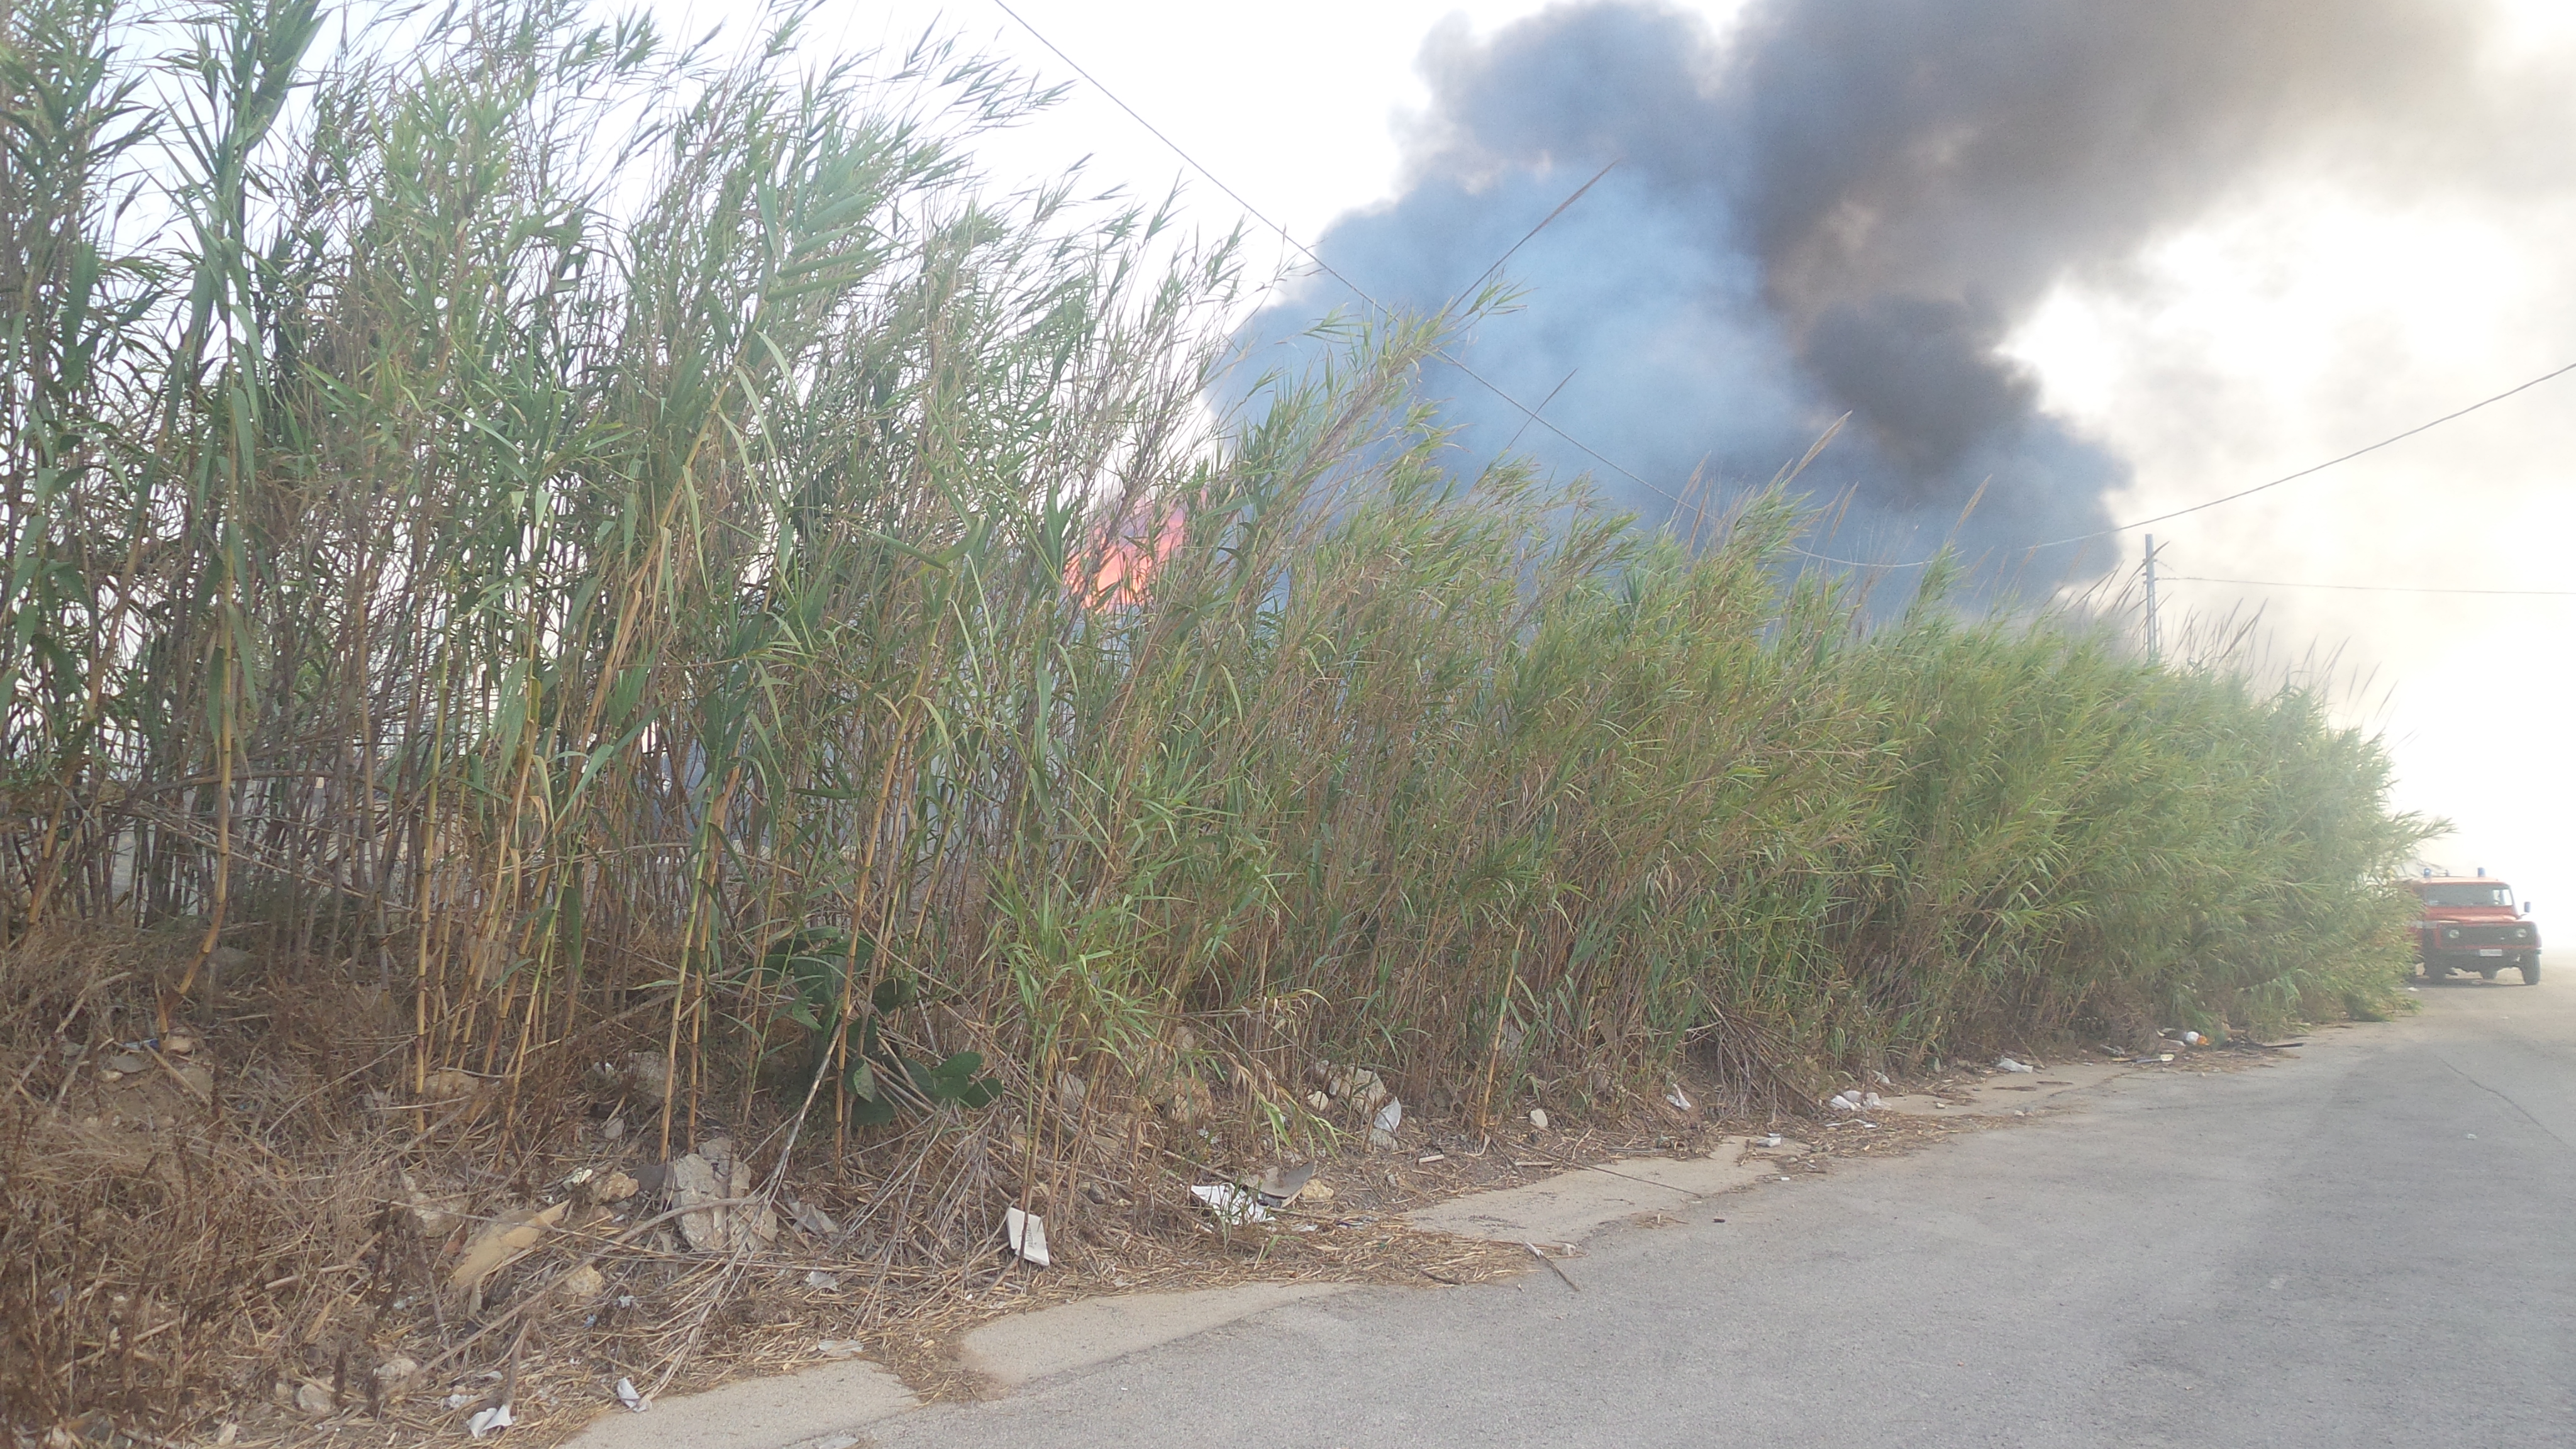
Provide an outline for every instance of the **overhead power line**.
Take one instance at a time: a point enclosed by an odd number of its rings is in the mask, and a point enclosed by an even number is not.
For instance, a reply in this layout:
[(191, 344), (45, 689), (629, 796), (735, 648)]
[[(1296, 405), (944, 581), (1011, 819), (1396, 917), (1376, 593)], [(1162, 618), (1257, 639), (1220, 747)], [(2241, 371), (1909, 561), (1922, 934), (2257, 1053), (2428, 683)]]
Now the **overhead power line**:
[(2510, 597), (2576, 598), (2576, 590), (2495, 589), (2374, 585), (2320, 582), (2237, 579), (2166, 574), (2161, 577), (2167, 580), (2256, 587), (2344, 591), (2349, 592)]
[[(1394, 312), (1278, 222), (1274, 221), (1052, 41), (1005, 0), (994, 0), (996, 7), (1211, 184), (1327, 274), (1346, 287), (1376, 312), (1392, 317)], [(1607, 468), (1679, 506), (1687, 506), (1686, 500), (1614, 461), (1556, 425), (1443, 348), (1437, 355), (1520, 413)], [(1608, 172), (1605, 166), (1536, 227), (1531, 236), (1557, 218)]]
[[(1390, 309), (1281, 224), (1273, 220), (1061, 48), (1004, 0), (993, 0), (997, 8), (1228, 198), (1381, 315), (1393, 316)], [(2030, 546), (2030, 552), (2107, 538), (2230, 503), (2330, 469), (2476, 412), (2575, 371), (2573, 361), (2443, 415), (2338, 456), (2263, 483), (2160, 514)], [(1681, 495), (1641, 476), (1555, 424), (1443, 348), (1436, 355), (1524, 416), (1526, 423), (1540, 426), (1605, 467), (1679, 507), (1691, 506)], [(1899, 563), (1873, 563), (1818, 554), (1791, 544), (1789, 551), (1813, 560), (1854, 567), (1904, 569), (1927, 567), (1936, 560), (1929, 558)], [(2272, 586), (2439, 593), (2507, 593), (2525, 596), (2555, 596), (2549, 591), (2403, 590), (2382, 586), (2281, 584)], [(1605, 166), (1530, 232), (1544, 229), (1607, 174)], [(2194, 580), (2247, 583), (2256, 581)]]
[(2576, 363), (2568, 363), (2451, 412), (2323, 462), (2241, 490), (2177, 509), (2090, 533), (2036, 545), (2042, 548), (2106, 537), (2209, 509), (2284, 485), (2379, 450), (2475, 412), (2576, 370)]
[[(2030, 545), (2032, 551), (2103, 539), (2230, 503), (2287, 484), (2387, 447), (2473, 413), (2575, 371), (2576, 363), (2562, 365), (2463, 407), (2351, 451), (2263, 483), (2177, 509), (2090, 532)], [(1860, 566), (1894, 569), (1926, 567), (1935, 560), (1930, 559)], [(1808, 554), (1825, 562), (1854, 564), (1858, 561)], [(2376, 589), (2382, 586), (2316, 585), (2320, 587)], [(2427, 589), (2420, 592), (2482, 592), (2471, 590)], [(2202, 580), (2213, 582), (2255, 582), (2251, 581)], [(2535, 591), (2503, 591), (2528, 594)]]

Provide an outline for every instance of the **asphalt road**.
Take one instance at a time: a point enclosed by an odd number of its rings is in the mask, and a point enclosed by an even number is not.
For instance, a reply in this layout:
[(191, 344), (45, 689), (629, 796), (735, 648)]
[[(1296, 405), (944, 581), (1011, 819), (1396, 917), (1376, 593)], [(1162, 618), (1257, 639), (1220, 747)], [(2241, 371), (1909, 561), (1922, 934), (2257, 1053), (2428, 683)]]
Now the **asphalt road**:
[(980, 1404), (935, 1408), (870, 1428), (881, 1446), (1278, 1446), (1284, 1449), (1429, 1449), (1463, 1445), (1636, 1446), (2475, 1446), (2576, 1445), (2576, 977), (2528, 989), (2505, 979), (2423, 987), (2424, 1012), (2399, 1024), (2319, 1032), (2294, 1061), (2230, 1074), (2123, 1078), (2068, 1115), (1963, 1136), (1922, 1153), (1715, 1199), (1676, 1229), (1620, 1229), (1568, 1264), (1580, 1293), (1542, 1272), (1484, 1289), (1371, 1289), (1300, 1304)]

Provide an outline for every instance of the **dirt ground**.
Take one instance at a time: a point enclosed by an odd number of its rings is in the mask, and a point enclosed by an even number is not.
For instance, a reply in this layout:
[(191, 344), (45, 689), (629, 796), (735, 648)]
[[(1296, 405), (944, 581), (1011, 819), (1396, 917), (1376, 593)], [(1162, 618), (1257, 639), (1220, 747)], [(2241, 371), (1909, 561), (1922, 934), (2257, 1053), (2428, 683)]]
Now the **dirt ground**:
[[(10, 1185), (160, 1183), (152, 1222), (172, 1242), (245, 1229), (199, 1203), (191, 1220), (171, 1208), (230, 1191), (235, 1211), (312, 1215), (307, 1253), (251, 1272), (272, 1308), (243, 1344), (205, 1334), (206, 1312), (170, 1308), (144, 1283), (122, 1290), (140, 1306), (112, 1308), (107, 1347), (134, 1368), (196, 1352), (235, 1355), (232, 1401), (206, 1404), (174, 1438), (144, 1431), (133, 1416), (97, 1410), (14, 1437), (46, 1446), (404, 1444), (457, 1436), (475, 1413), (507, 1402), (513, 1442), (559, 1442), (592, 1418), (621, 1379), (654, 1397), (861, 1353), (889, 1367), (924, 1400), (972, 1397), (979, 1387), (956, 1363), (964, 1333), (998, 1316), (1094, 1295), (1254, 1282), (1480, 1283), (1538, 1267), (1524, 1248), (1415, 1231), (1403, 1215), (1438, 1201), (1650, 1157), (1704, 1157), (1732, 1137), (1782, 1172), (1829, 1173), (1837, 1161), (1899, 1153), (2014, 1118), (1823, 1112), (1818, 1118), (1725, 1119), (1703, 1110), (1715, 1084), (1681, 1079), (1666, 1099), (1623, 1118), (1540, 1124), (1520, 1115), (1478, 1131), (1462, 1121), (1408, 1115), (1389, 1145), (1355, 1145), (1316, 1161), (1313, 1181), (1265, 1224), (1228, 1225), (1186, 1192), (1191, 1185), (1244, 1177), (1167, 1154), (1166, 1172), (1137, 1192), (1093, 1185), (1081, 1232), (1058, 1240), (1050, 1267), (1031, 1267), (1005, 1249), (1001, 1229), (954, 1260), (899, 1268), (853, 1255), (845, 1227), (872, 1210), (863, 1192), (804, 1203), (790, 1183), (772, 1244), (713, 1254), (684, 1241), (660, 1197), (631, 1183), (646, 1147), (592, 1124), (572, 1147), (542, 1157), (550, 1182), (470, 1167), (471, 1103), (379, 1103), (388, 1118), (419, 1110), (401, 1132), (297, 1161), (242, 1161), (263, 1139), (225, 1121), (218, 1076), (257, 1068), (182, 1030), (84, 1059), (20, 1120)], [(458, 1259), (516, 1227), (518, 1250), (481, 1284), (479, 1304), (448, 1302)], [(1853, 1090), (1960, 1097), (1996, 1074), (1957, 1067), (1901, 1081), (1849, 1082)], [(93, 1234), (118, 1199), (113, 1189), (62, 1209), (56, 1231)], [(2261, 1051), (2200, 1051), (2159, 1070), (2224, 1070), (2260, 1059)], [(2111, 1048), (2063, 1041), (2053, 1052), (2118, 1060)], [(0, 1061), (27, 1099), (34, 1063)], [(533, 1206), (506, 1220), (487, 1205), (515, 1197)], [(265, 1108), (271, 1121), (294, 1117), (293, 1097)], [(444, 1130), (448, 1150), (424, 1156), (420, 1145)], [(280, 1340), (309, 1346), (281, 1359)]]

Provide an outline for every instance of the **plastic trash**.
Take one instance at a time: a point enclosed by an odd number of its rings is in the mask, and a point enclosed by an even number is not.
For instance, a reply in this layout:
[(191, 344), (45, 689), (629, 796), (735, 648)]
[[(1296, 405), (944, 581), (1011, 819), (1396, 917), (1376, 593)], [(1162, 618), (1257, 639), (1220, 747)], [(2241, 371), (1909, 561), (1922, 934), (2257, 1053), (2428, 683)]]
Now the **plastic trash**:
[(1692, 1101), (1677, 1084), (1670, 1086), (1665, 1100), (1677, 1110), (1685, 1112), (1692, 1110)]
[(1839, 1111), (1854, 1112), (1860, 1110), (1862, 1104), (1860, 1099), (1847, 1092), (1842, 1092), (1831, 1098), (1828, 1105)]
[(471, 1438), (479, 1440), (487, 1435), (511, 1427), (514, 1423), (510, 1404), (502, 1403), (476, 1413), (468, 1420), (468, 1430)]
[(1547, 1130), (1549, 1125), (1549, 1117), (1543, 1108), (1533, 1108), (1528, 1115), (1531, 1125), (1535, 1128), (1542, 1131)]
[(839, 1229), (832, 1217), (821, 1209), (807, 1204), (798, 1199), (790, 1198), (787, 1203), (790, 1221), (807, 1233), (819, 1239), (829, 1239), (837, 1236)]
[(1268, 1222), (1271, 1214), (1256, 1195), (1234, 1184), (1194, 1185), (1189, 1191), (1211, 1210), (1220, 1221), (1232, 1225)]
[(621, 1404), (631, 1411), (639, 1413), (646, 1412), (651, 1405), (635, 1387), (630, 1377), (620, 1377), (615, 1386), (615, 1392)]
[(1008, 1207), (1004, 1216), (1005, 1233), (1011, 1251), (1024, 1261), (1038, 1267), (1051, 1266), (1042, 1217), (1027, 1213), (1017, 1207)]
[(1371, 1146), (1383, 1150), (1392, 1150), (1399, 1146), (1396, 1131), (1403, 1119), (1403, 1107), (1400, 1100), (1390, 1093), (1376, 1112), (1368, 1135)]
[(2036, 1067), (2022, 1063), (2008, 1056), (1997, 1059), (1996, 1069), (2008, 1073), (2035, 1073)]
[(1247, 1181), (1241, 1184), (1253, 1191), (1265, 1206), (1276, 1207), (1283, 1206), (1305, 1192), (1316, 1171), (1315, 1165), (1310, 1163), (1293, 1167), (1275, 1166), (1267, 1169), (1257, 1181)]

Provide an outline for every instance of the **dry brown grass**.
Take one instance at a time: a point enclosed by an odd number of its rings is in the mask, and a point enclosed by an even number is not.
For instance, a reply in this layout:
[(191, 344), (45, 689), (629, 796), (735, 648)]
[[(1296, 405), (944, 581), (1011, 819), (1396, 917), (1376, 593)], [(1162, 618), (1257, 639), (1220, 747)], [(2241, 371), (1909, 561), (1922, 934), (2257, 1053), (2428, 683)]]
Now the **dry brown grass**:
[[(401, 1031), (343, 969), (312, 965), (238, 983), (201, 1015), (158, 998), (166, 936), (95, 929), (43, 934), (0, 952), (0, 1062), (11, 1088), (0, 1114), (1, 1412), (28, 1433), (67, 1426), (147, 1443), (232, 1431), (238, 1444), (287, 1443), (364, 1428), (394, 1438), (455, 1429), (473, 1410), (507, 1398), (525, 1438), (561, 1437), (597, 1411), (620, 1376), (659, 1394), (812, 1363), (861, 1346), (929, 1399), (974, 1393), (951, 1356), (959, 1335), (990, 1317), (1094, 1294), (1246, 1281), (1481, 1282), (1528, 1266), (1516, 1250), (1410, 1232), (1396, 1220), (1403, 1208), (1498, 1178), (1429, 1147), (1328, 1161), (1333, 1199), (1299, 1204), (1269, 1228), (1223, 1228), (1186, 1195), (1186, 1186), (1254, 1158), (1243, 1124), (1178, 1127), (1131, 1100), (1091, 1112), (1089, 1141), (1042, 1151), (998, 1116), (951, 1114), (840, 1155), (812, 1141), (779, 1166), (788, 1111), (766, 1093), (747, 1096), (750, 1112), (700, 1128), (737, 1134), (780, 1198), (830, 1215), (831, 1234), (786, 1226), (773, 1250), (729, 1256), (690, 1252), (656, 1194), (599, 1204), (569, 1178), (636, 1168), (659, 1156), (649, 1133), (607, 1134), (606, 1121), (640, 1115), (637, 1084), (613, 1073), (568, 1073), (506, 1104), (497, 1095), (412, 1098), (402, 1090)], [(551, 1200), (568, 1204), (551, 1231), (464, 1302), (446, 1280), (482, 1225)], [(1002, 1250), (999, 1209), (1022, 1199), (1048, 1215), (1055, 1266), (1034, 1272)], [(1505, 1151), (1483, 1154), (1505, 1176), (1526, 1176)], [(148, 1069), (109, 1078), (112, 1063), (137, 1057)]]
[[(1266, 1228), (1224, 1228), (1185, 1194), (1188, 1185), (1260, 1163), (1259, 1136), (1222, 1112), (1188, 1129), (1099, 1087), (1080, 1142), (1045, 1147), (1005, 1114), (951, 1114), (836, 1156), (827, 1142), (807, 1142), (779, 1165), (787, 1108), (753, 1093), (750, 1113), (700, 1127), (735, 1134), (786, 1204), (827, 1213), (833, 1232), (784, 1227), (773, 1250), (729, 1256), (691, 1252), (652, 1192), (603, 1203), (574, 1176), (636, 1170), (658, 1155), (648, 1134), (604, 1126), (645, 1106), (636, 1083), (613, 1073), (567, 1073), (510, 1107), (495, 1096), (404, 1098), (399, 1030), (343, 968), (312, 966), (236, 983), (201, 1021), (182, 1011), (165, 1028), (151, 982), (168, 939), (144, 932), (91, 930), (38, 936), (0, 954), (0, 1061), (11, 1087), (0, 1121), (0, 1281), (7, 1422), (32, 1432), (73, 1424), (149, 1444), (232, 1431), (241, 1445), (383, 1435), (388, 1443), (455, 1432), (474, 1410), (507, 1399), (522, 1438), (561, 1439), (604, 1408), (619, 1377), (661, 1396), (864, 1351), (932, 1401), (977, 1395), (955, 1354), (962, 1335), (990, 1318), (1098, 1294), (1274, 1280), (1466, 1285), (1533, 1269), (1525, 1249), (1411, 1232), (1403, 1213), (1457, 1195), (1658, 1154), (1702, 1155), (1752, 1123), (1661, 1104), (1540, 1130), (1416, 1112), (1397, 1151), (1352, 1150), (1321, 1159), (1318, 1186)], [(1752, 1152), (1787, 1173), (1825, 1171), (1836, 1160), (1900, 1153), (2011, 1118), (1821, 1123), (1768, 1119), (1792, 1140)], [(471, 1303), (444, 1287), (464, 1247), (486, 1223), (551, 1201), (564, 1215)], [(998, 1213), (1017, 1200), (1046, 1213), (1056, 1264), (1034, 1271), (1003, 1251)], [(2177, 1069), (2219, 1070), (2269, 1054), (2204, 1052)], [(148, 1068), (110, 1081), (101, 1069), (125, 1051)], [(1905, 1084), (1935, 1092), (1969, 1080), (1955, 1071)], [(1718, 1099), (1705, 1074), (1682, 1083), (1697, 1103)]]
[(95, 930), (35, 937), (0, 954), (0, 1069), (11, 1088), (0, 1108), (0, 1305), (0, 1401), (16, 1422), (43, 1422), (94, 1409), (133, 1423), (168, 1423), (287, 1379), (335, 1381), (375, 1326), (350, 1287), (406, 1268), (380, 1209), (393, 1173), (390, 1133), (356, 1131), (333, 1092), (364, 1071), (372, 1047), (364, 1003), (353, 994), (256, 993), (210, 1029), (161, 1030), (155, 971), (170, 942), (145, 932)]

